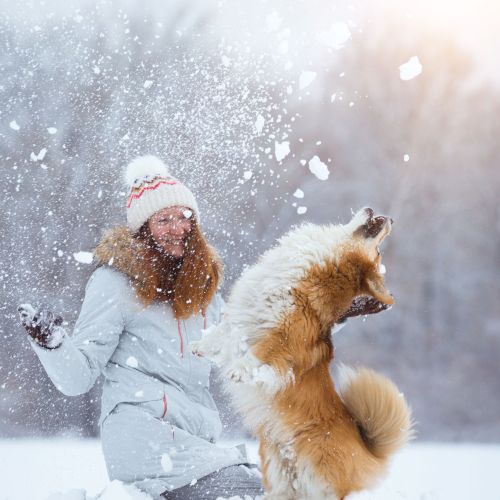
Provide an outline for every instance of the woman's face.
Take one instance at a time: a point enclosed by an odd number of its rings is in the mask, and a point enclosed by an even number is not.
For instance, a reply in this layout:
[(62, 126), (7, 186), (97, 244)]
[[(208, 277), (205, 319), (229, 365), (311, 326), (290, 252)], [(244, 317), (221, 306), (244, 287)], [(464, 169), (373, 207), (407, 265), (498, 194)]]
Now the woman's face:
[(192, 227), (193, 214), (191, 210), (185, 207), (175, 206), (162, 209), (151, 216), (148, 222), (150, 232), (154, 240), (165, 253), (176, 258), (180, 258), (184, 255), (185, 249), (185, 244), (187, 237), (191, 231)]

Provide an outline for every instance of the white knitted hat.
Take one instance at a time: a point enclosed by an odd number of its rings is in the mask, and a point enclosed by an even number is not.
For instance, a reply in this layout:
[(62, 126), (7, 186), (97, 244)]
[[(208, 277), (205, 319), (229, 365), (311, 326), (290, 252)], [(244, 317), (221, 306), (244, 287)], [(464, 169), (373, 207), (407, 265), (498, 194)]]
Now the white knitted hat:
[(129, 191), (126, 208), (128, 226), (135, 233), (154, 213), (164, 208), (175, 206), (182, 206), (191, 209), (199, 223), (199, 209), (193, 194), (190, 190), (171, 175), (167, 166), (156, 156), (149, 155), (135, 158), (126, 168), (125, 178)]

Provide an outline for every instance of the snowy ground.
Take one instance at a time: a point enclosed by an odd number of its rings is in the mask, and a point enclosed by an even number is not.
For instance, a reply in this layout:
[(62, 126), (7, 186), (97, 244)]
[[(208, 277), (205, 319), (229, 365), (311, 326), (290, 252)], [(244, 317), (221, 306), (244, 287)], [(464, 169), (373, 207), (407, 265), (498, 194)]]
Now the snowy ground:
[[(500, 446), (434, 444), (416, 443), (396, 457), (388, 477), (375, 491), (350, 496), (350, 500), (500, 500)], [(70, 500), (81, 498), (72, 489), (86, 489), (90, 496), (95, 496), (107, 486), (110, 494), (105, 496), (114, 499), (128, 498), (115, 483), (110, 489), (98, 440), (56, 440), (0, 440), (1, 477), (0, 500), (44, 500), (52, 494), (52, 500)], [(256, 447), (254, 443), (249, 443), (250, 456), (256, 459)], [(64, 495), (53, 495), (57, 491), (67, 493)]]

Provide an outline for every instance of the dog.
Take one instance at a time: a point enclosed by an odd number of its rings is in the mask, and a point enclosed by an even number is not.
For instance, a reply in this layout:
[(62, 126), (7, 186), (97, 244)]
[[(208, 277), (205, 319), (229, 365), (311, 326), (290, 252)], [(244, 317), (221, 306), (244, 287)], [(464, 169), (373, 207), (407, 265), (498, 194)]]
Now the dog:
[(413, 434), (410, 407), (391, 380), (366, 368), (356, 369), (341, 366), (339, 395), (336, 391), (329, 368), (334, 353), (330, 331), (357, 297), (369, 296), (386, 305), (392, 305), (393, 297), (386, 288), (380, 271), (381, 257), (379, 246), (392, 229), (392, 219), (374, 215), (373, 209), (365, 208), (357, 212), (348, 224), (324, 226), (305, 224), (293, 230), (279, 240), (278, 245), (264, 253), (255, 265), (246, 269), (232, 288), (222, 322), (206, 331), (202, 339), (189, 345), (193, 353), (204, 356), (220, 366), (226, 388), (252, 434), (258, 438), (264, 489), (268, 499), (344, 499), (349, 493), (373, 487), (386, 471), (389, 458), (409, 441)]

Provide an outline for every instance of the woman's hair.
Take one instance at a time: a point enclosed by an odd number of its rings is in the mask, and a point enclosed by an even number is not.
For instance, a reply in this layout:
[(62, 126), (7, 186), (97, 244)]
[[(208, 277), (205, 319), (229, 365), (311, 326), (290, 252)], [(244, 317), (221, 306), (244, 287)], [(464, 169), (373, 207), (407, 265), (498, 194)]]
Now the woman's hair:
[(136, 232), (136, 237), (146, 245), (146, 254), (147, 264), (150, 269), (148, 283), (136, 284), (136, 292), (143, 303), (148, 306), (155, 299), (168, 301), (172, 306), (176, 319), (186, 319), (194, 314), (204, 313), (214, 296), (222, 277), (222, 264), (216, 250), (207, 243), (197, 223), (193, 222), (191, 230), (185, 242), (185, 251), (182, 259), (176, 259), (166, 254), (159, 249), (152, 236), (147, 222)]

